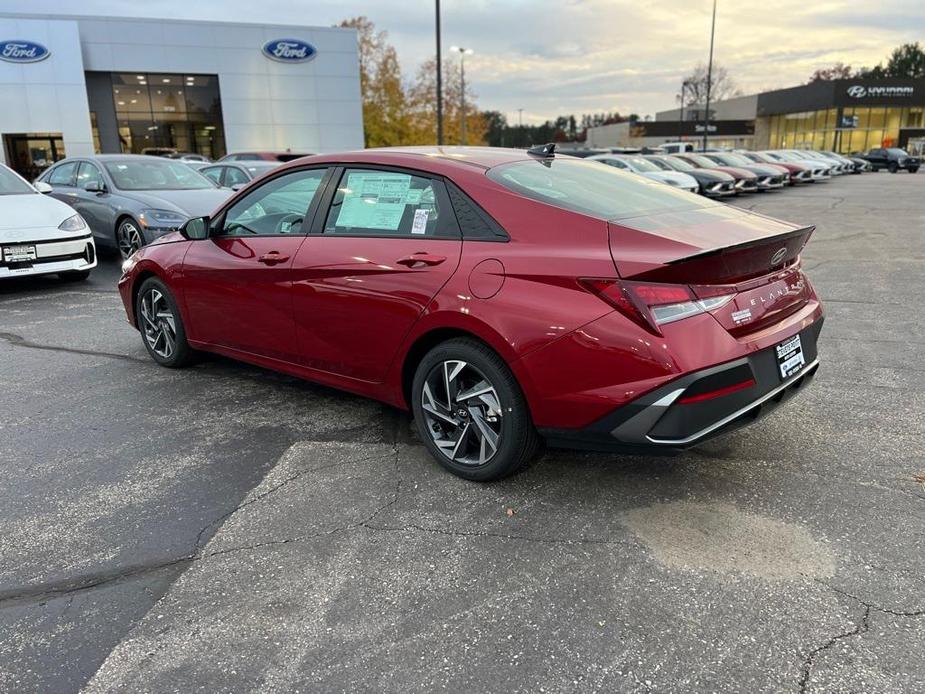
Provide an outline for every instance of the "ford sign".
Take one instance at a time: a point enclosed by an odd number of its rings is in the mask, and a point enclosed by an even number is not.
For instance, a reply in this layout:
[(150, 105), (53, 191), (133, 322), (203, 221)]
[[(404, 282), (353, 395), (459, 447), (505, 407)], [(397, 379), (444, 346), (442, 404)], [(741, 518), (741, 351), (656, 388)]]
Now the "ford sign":
[(32, 62), (37, 62), (45, 59), (50, 55), (50, 51), (45, 47), (40, 44), (23, 40), (6, 40), (0, 42), (0, 59), (9, 62), (23, 63)]
[(310, 44), (304, 41), (297, 39), (277, 39), (268, 42), (264, 45), (262, 51), (268, 58), (282, 62), (303, 62), (312, 59), (317, 53), (316, 49)]

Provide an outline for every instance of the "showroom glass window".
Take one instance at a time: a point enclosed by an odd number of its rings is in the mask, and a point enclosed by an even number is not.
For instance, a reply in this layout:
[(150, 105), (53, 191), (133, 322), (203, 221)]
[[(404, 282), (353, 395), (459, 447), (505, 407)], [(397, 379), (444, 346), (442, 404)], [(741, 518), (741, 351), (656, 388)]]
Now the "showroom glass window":
[(230, 208), (226, 214), (221, 233), (228, 236), (281, 235), (302, 234), (304, 218), (328, 169), (314, 169), (292, 172), (275, 178), (254, 189)]
[(220, 97), (217, 76), (156, 73), (112, 73), (111, 78), (114, 103), (122, 151), (128, 153), (145, 153), (158, 154), (173, 151), (199, 153), (211, 158), (217, 158), (225, 154)]
[(432, 179), (397, 171), (365, 169), (346, 169), (341, 178), (326, 218), (324, 234), (386, 237), (447, 236), (458, 237), (458, 231), (444, 191)]

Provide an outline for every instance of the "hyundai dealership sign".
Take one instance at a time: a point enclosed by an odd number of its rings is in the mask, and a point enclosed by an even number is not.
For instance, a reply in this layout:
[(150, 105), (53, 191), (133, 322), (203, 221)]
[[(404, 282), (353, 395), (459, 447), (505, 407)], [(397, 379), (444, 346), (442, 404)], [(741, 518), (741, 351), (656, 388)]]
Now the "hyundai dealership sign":
[(914, 93), (914, 86), (882, 86), (852, 85), (846, 89), (848, 96), (857, 99), (872, 97), (911, 97)]
[(22, 40), (6, 40), (0, 42), (0, 59), (8, 62), (21, 63), (37, 62), (46, 58), (50, 55), (50, 51), (42, 45), (34, 42)]
[(262, 51), (268, 58), (282, 62), (303, 62), (312, 59), (317, 53), (316, 49), (310, 44), (304, 41), (297, 39), (277, 39), (268, 42), (264, 45)]

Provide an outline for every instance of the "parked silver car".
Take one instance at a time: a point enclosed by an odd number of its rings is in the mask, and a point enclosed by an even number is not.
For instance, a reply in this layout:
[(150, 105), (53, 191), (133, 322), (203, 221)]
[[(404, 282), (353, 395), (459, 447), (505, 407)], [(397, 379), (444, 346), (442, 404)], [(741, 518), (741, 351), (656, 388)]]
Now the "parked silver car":
[(213, 181), (216, 185), (236, 191), (242, 188), (255, 178), (281, 165), (279, 161), (253, 161), (221, 162), (204, 166), (197, 169), (200, 173)]
[(124, 258), (161, 235), (180, 228), (189, 218), (208, 215), (231, 195), (232, 191), (219, 188), (184, 162), (143, 155), (113, 155), (66, 158), (42, 173), (38, 180), (52, 186), (51, 195), (75, 208), (89, 225), (98, 246), (117, 249)]

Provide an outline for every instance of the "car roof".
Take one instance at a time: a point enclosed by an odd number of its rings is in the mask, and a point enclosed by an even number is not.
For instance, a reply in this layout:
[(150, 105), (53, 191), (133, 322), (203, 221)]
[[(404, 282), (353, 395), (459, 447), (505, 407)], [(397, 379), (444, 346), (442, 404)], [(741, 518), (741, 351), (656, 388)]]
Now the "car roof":
[(288, 162), (284, 165), (288, 168), (295, 164), (302, 164), (310, 162), (353, 163), (375, 163), (384, 165), (405, 166), (440, 173), (448, 173), (452, 171), (471, 171), (475, 169), (487, 170), (493, 167), (512, 162), (534, 159), (526, 150), (491, 147), (438, 146), (421, 146), (419, 147), (399, 147), (379, 148), (311, 156)]

